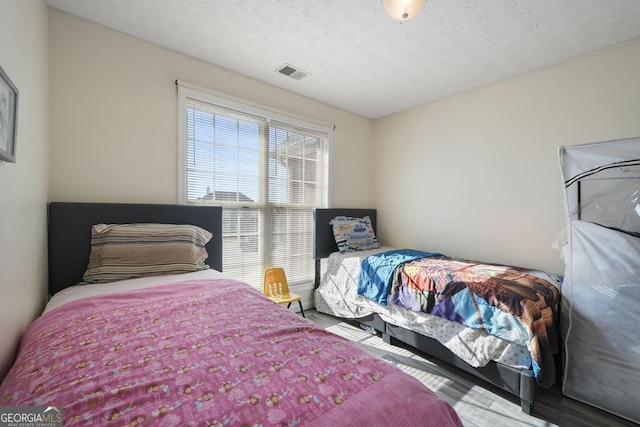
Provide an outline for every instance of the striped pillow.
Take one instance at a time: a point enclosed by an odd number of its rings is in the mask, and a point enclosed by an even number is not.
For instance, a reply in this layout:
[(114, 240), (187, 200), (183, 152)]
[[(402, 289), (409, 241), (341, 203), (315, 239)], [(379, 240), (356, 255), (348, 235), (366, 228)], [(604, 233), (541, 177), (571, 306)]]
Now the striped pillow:
[(88, 267), (83, 277), (84, 283), (103, 283), (145, 276), (186, 273), (210, 268), (204, 262), (208, 256), (205, 245), (213, 236), (210, 232), (199, 227), (191, 225), (161, 224), (97, 224), (92, 227), (91, 250)]

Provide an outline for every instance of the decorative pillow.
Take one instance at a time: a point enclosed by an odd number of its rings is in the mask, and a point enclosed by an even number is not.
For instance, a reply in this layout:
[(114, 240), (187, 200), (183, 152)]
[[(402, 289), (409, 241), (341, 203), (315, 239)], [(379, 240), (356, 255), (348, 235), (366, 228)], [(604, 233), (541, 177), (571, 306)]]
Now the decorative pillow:
[(374, 230), (373, 230), (369, 216), (362, 218), (358, 218), (342, 216), (338, 216), (329, 221), (333, 228), (334, 237), (340, 253), (356, 251), (360, 251), (378, 248), (379, 246)]
[(213, 236), (210, 232), (199, 227), (191, 225), (161, 224), (97, 224), (92, 227), (91, 250), (88, 267), (83, 277), (84, 283), (103, 283), (145, 276), (186, 273), (210, 268), (204, 262), (208, 256), (205, 245)]

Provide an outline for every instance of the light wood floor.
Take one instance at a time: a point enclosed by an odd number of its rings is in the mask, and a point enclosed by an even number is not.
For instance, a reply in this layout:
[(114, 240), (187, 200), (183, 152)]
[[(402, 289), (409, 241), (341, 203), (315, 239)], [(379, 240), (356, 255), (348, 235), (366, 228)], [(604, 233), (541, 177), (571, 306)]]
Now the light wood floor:
[(604, 426), (608, 427), (629, 426), (638, 426), (636, 424), (563, 396), (558, 386), (548, 390), (539, 389), (531, 416), (521, 412), (519, 399), (467, 373), (449, 365), (402, 348), (384, 343), (381, 337), (370, 334), (358, 327), (314, 310), (305, 310), (308, 319), (336, 334), (344, 337), (356, 343), (366, 350), (394, 364), (407, 373), (417, 378), (455, 408), (466, 427), (481, 426), (499, 427), (534, 426)]

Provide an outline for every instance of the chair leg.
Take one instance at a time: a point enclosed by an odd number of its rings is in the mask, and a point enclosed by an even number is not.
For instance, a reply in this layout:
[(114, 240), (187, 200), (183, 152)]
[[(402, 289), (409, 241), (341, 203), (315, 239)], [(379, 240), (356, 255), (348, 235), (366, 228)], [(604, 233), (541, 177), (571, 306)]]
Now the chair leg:
[[(303, 318), (306, 318), (306, 316), (305, 316), (301, 302), (301, 300), (298, 300), (299, 305), (301, 313)], [(287, 309), (289, 309), (292, 302), (289, 302), (287, 306)]]

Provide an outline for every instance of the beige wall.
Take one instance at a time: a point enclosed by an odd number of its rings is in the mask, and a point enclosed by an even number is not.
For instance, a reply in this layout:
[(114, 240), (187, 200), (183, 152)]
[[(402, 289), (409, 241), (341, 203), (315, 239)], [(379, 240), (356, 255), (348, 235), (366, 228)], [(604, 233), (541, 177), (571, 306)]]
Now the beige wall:
[(51, 201), (83, 201), (177, 203), (177, 91), (174, 83), (176, 79), (228, 94), (270, 107), (336, 125), (332, 148), (332, 205), (362, 207), (373, 204), (371, 139), (373, 124), (371, 120), (287, 92), (210, 64), (70, 16), (52, 9), (49, 14), (51, 71)]
[(48, 125), (48, 54), (47, 9), (43, 0), (22, 1), (0, 0), (0, 65), (19, 89), (19, 111), (17, 135), (17, 163), (0, 162), (0, 294), (0, 379), (13, 361), (19, 339), (26, 327), (41, 310), (46, 298), (47, 261), (46, 256), (46, 206), (48, 187), (49, 164)]
[(547, 269), (554, 272), (562, 272), (564, 267), (559, 254), (551, 245), (564, 225), (563, 194), (557, 153), (560, 146), (640, 136), (640, 40), (620, 47), (478, 90), (425, 105), (378, 120), (374, 128), (377, 172), (375, 178), (375, 204), (379, 211), (381, 241), (396, 246), (407, 246), (475, 259)]
[(634, 43), (380, 119), (376, 122), (321, 104), (198, 60), (52, 10), (49, 14), (51, 70), (51, 201), (177, 202), (176, 137), (176, 79), (336, 125), (332, 149), (332, 206), (376, 206), (380, 211), (380, 235), (385, 243), (445, 252), (452, 255), (536, 267), (561, 273), (563, 265), (558, 252), (550, 246), (564, 224), (557, 150), (559, 146), (640, 135), (638, 111), (640, 43)]

